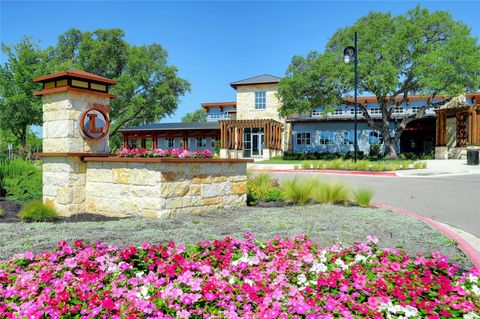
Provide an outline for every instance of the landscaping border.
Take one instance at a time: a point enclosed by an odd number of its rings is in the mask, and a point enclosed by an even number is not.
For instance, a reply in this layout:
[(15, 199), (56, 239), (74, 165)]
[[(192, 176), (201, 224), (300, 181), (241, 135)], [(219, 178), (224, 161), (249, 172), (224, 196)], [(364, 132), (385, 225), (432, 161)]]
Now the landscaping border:
[(410, 216), (430, 225), (444, 233), (447, 236), (458, 243), (458, 247), (466, 254), (475, 265), (480, 267), (480, 252), (476, 249), (468, 242), (456, 233), (448, 229), (437, 222), (433, 220), (408, 211), (385, 203), (374, 202), (371, 206), (388, 209), (395, 212)]
[(264, 172), (268, 173), (272, 172), (277, 173), (290, 173), (294, 172), (303, 173), (329, 174), (348, 175), (368, 175), (372, 176), (393, 177), (397, 177), (397, 174), (393, 171), (378, 172), (368, 171), (360, 171), (338, 170), (326, 170), (304, 169), (248, 169), (248, 171), (253, 172)]

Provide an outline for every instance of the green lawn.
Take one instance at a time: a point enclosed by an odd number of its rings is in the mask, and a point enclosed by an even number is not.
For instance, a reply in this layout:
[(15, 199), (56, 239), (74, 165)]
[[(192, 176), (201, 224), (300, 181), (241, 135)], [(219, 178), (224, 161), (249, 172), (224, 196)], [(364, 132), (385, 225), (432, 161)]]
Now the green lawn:
[(90, 222), (32, 223), (2, 223), (0, 218), (0, 260), (28, 250), (36, 252), (53, 249), (58, 241), (65, 240), (72, 244), (76, 239), (91, 242), (101, 241), (105, 243), (121, 246), (128, 244), (140, 245), (144, 241), (152, 243), (166, 243), (171, 240), (185, 244), (193, 243), (208, 239), (217, 239), (229, 236), (241, 239), (247, 231), (260, 240), (272, 239), (276, 234), (282, 237), (291, 236), (306, 232), (314, 242), (324, 246), (337, 242), (349, 244), (359, 241), (365, 241), (368, 235), (378, 236), (380, 246), (402, 248), (414, 255), (420, 252), (426, 254), (438, 250), (463, 267), (470, 267), (472, 262), (457, 248), (455, 243), (443, 234), (430, 226), (413, 218), (384, 209), (329, 205), (307, 205), (302, 206), (262, 208), (263, 207), (248, 207), (228, 209), (201, 215), (178, 216), (162, 220), (155, 220), (140, 218), (134, 218), (115, 221)]

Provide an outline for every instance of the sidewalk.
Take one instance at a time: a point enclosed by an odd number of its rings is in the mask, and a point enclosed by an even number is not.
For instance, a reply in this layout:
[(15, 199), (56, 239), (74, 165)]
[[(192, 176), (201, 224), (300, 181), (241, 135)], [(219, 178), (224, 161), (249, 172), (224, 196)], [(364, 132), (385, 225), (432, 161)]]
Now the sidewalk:
[(248, 163), (248, 170), (253, 171), (280, 172), (286, 172), (290, 171), (295, 172), (307, 172), (329, 174), (341, 174), (364, 175), (390, 176), (411, 177), (423, 177), (444, 176), (453, 175), (476, 174), (480, 174), (480, 165), (472, 166), (466, 164), (466, 160), (426, 160), (427, 164), (427, 169), (414, 169), (390, 172), (367, 172), (349, 171), (327, 170), (295, 170), (294, 168), (295, 164), (270, 164)]

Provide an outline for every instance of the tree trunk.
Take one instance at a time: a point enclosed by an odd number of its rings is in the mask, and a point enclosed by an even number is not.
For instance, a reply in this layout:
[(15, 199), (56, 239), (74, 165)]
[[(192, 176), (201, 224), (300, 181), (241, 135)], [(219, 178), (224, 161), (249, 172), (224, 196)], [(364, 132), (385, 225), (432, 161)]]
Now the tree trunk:
[(394, 138), (388, 138), (384, 140), (385, 150), (385, 154), (386, 158), (390, 160), (397, 159), (398, 157), (396, 148), (398, 139)]
[(27, 133), (27, 126), (23, 126), (21, 132), (20, 138), (20, 142), (23, 148), (25, 149), (26, 145)]

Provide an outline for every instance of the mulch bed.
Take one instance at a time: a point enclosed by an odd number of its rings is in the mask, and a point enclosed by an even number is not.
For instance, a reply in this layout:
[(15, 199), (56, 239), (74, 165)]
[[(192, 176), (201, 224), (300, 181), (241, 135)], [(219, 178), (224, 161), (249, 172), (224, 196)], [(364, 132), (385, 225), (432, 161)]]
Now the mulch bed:
[[(4, 215), (0, 217), (0, 223), (17, 223), (22, 222), (18, 216), (21, 206), (11, 200), (4, 199), (0, 199), (0, 207), (2, 207), (4, 211)], [(60, 217), (53, 223), (61, 223), (65, 222), (72, 223), (80, 222), (99, 221), (117, 221), (126, 218), (115, 217), (111, 217), (95, 214), (85, 213), (80, 214), (76, 214), (69, 217)]]

